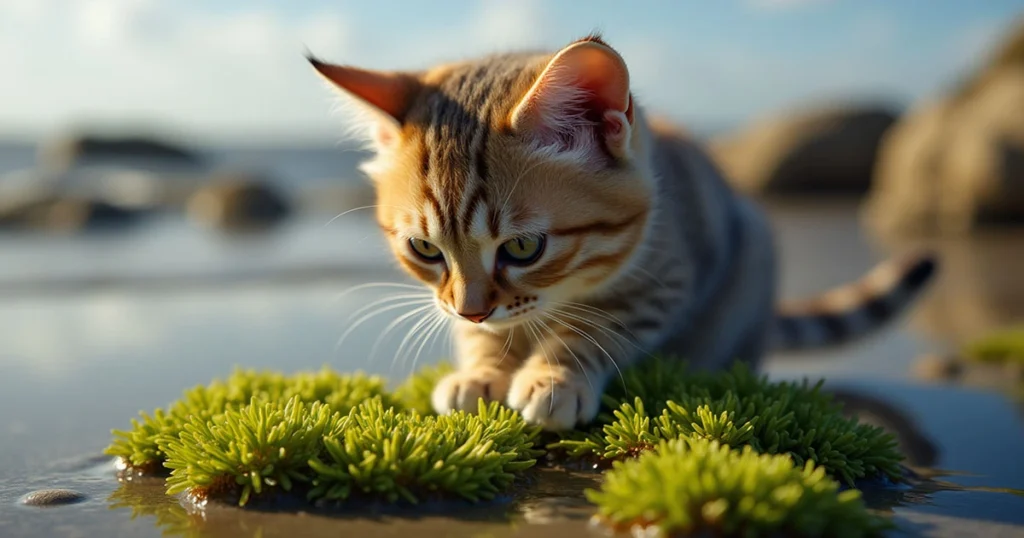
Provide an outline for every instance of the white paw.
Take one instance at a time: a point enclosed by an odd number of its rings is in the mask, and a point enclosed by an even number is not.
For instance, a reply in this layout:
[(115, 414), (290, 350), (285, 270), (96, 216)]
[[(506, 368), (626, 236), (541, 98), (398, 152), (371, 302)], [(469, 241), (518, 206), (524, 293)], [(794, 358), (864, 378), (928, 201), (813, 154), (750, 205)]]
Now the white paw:
[(477, 412), (479, 399), (483, 397), (486, 402), (505, 400), (508, 391), (510, 373), (494, 368), (477, 368), (456, 371), (446, 376), (439, 381), (432, 394), (432, 404), (437, 414), (447, 414), (453, 411), (461, 410), (471, 412)]
[(532, 367), (528, 366), (523, 368), (514, 375), (509, 391), (507, 403), (510, 407), (519, 411), (528, 423), (540, 425), (544, 430), (553, 431), (572, 429), (578, 424), (586, 424), (593, 420), (598, 413), (600, 401), (598, 392), (600, 386), (595, 378), (593, 387), (584, 374), (557, 367)]

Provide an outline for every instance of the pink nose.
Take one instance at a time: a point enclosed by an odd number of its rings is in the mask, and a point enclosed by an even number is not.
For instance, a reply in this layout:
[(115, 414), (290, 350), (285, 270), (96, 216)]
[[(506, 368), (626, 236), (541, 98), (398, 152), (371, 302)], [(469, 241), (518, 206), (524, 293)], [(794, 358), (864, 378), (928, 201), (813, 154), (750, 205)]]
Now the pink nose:
[(494, 310), (486, 311), (488, 312), (472, 313), (466, 313), (460, 312), (459, 315), (464, 318), (472, 322), (476, 323), (480, 323), (484, 321), (492, 314)]

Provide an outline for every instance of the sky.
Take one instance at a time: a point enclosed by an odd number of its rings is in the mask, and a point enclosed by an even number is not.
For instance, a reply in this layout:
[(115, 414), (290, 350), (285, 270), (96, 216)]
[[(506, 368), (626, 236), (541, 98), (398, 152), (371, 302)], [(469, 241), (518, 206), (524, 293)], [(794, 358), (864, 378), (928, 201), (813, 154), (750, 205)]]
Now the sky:
[(1023, 0), (647, 0), (643, 2), (508, 0), (453, 1), (233, 0), (0, 0), (0, 138), (48, 136), (66, 128), (143, 126), (201, 140), (325, 140), (341, 136), (343, 118), (331, 113), (333, 96), (302, 59), (306, 47), (324, 59), (382, 69), (415, 69), (434, 63), (515, 48), (556, 48), (596, 29), (627, 59), (636, 96), (647, 109), (700, 129), (734, 125), (794, 108), (845, 99), (876, 100), (901, 105), (941, 93), (977, 63), (1024, 12)]

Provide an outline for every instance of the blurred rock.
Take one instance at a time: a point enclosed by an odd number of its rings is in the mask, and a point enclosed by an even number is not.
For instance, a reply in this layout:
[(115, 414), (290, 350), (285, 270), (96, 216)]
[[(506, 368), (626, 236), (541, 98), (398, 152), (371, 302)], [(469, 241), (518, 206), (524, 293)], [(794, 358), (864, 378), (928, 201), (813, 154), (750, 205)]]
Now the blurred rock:
[(80, 165), (108, 161), (122, 162), (127, 161), (143, 161), (155, 163), (165, 166), (177, 166), (196, 167), (203, 162), (199, 155), (170, 143), (152, 138), (140, 136), (114, 137), (102, 137), (91, 135), (70, 135), (55, 139), (43, 144), (39, 151), (40, 165), (48, 169), (67, 170)]
[(123, 207), (100, 200), (61, 196), (53, 193), (22, 197), (16, 201), (8, 201), (0, 206), (0, 228), (27, 229), (60, 232), (78, 232), (88, 230), (118, 228), (133, 224), (142, 216), (142, 212), (134, 209)]
[(937, 383), (955, 383), (966, 386), (1011, 393), (1019, 393), (1024, 383), (1024, 365), (1017, 363), (991, 363), (972, 361), (958, 355), (944, 356), (926, 355), (917, 359), (912, 368), (912, 373), (914, 377), (923, 381)]
[(35, 172), (39, 182), (67, 197), (101, 200), (112, 205), (138, 210), (174, 207), (180, 208), (210, 172), (210, 167), (199, 153), (156, 138), (140, 136), (106, 137), (73, 134), (59, 137), (41, 144), (38, 153), (39, 164)]
[(814, 194), (829, 193), (862, 194), (869, 189), (878, 146), (882, 136), (896, 120), (896, 115), (887, 109), (873, 106), (837, 106), (820, 108), (762, 120), (739, 133), (715, 139), (709, 143), (712, 154), (736, 188), (748, 194)]
[(1024, 224), (1024, 23), (1024, 18), (1014, 32), (983, 69), (957, 91), (941, 99), (919, 104), (885, 135), (876, 170), (874, 186), (865, 207), (864, 216), (871, 228), (879, 234), (928, 233), (964, 233), (981, 224), (1012, 223)]
[(263, 178), (235, 174), (215, 178), (207, 185), (199, 189), (188, 201), (187, 210), (189, 217), (203, 225), (224, 230), (243, 230), (267, 228), (278, 223), (291, 214), (291, 207), (287, 200)]
[(964, 364), (960, 360), (953, 356), (949, 356), (934, 354), (930, 354), (919, 357), (912, 366), (912, 373), (915, 378), (927, 381), (936, 382), (950, 381), (955, 379), (963, 372)]

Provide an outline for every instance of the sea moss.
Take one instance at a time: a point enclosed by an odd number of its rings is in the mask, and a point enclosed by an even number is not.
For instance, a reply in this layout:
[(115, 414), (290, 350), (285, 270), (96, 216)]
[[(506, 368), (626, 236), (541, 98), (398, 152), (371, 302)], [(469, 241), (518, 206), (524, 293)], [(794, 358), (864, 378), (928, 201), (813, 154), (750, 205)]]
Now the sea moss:
[(428, 494), (477, 500), (490, 498), (510, 486), (517, 475), (534, 464), (540, 452), (533, 447), (538, 430), (528, 426), (519, 414), (494, 403), (481, 406), (477, 414), (461, 413), (442, 417), (428, 416), (415, 409), (423, 406), (424, 390), (446, 371), (444, 366), (423, 369), (392, 396), (382, 379), (361, 374), (343, 375), (326, 370), (285, 375), (279, 373), (236, 370), (228, 379), (190, 389), (166, 411), (159, 409), (134, 420), (131, 431), (116, 431), (106, 454), (117, 456), (129, 471), (155, 475), (169, 469), (168, 494), (186, 493), (200, 501), (210, 498), (236, 500), (245, 506), (254, 494), (292, 490), (301, 483), (310, 500), (343, 500), (353, 496), (390, 501), (413, 501)]
[(127, 467), (145, 473), (159, 473), (166, 458), (164, 445), (176, 439), (188, 422), (200, 423), (217, 418), (229, 409), (239, 409), (255, 400), (265, 402), (285, 402), (295, 396), (304, 403), (322, 402), (331, 411), (345, 413), (361, 402), (376, 397), (382, 398), (387, 406), (396, 402), (386, 390), (386, 381), (382, 378), (358, 373), (340, 374), (325, 367), (317, 372), (301, 372), (291, 375), (274, 372), (236, 369), (227, 379), (214, 381), (208, 385), (195, 387), (184, 392), (181, 398), (169, 406), (168, 410), (158, 409), (151, 413), (141, 412), (139, 418), (132, 420), (132, 429), (125, 431), (115, 429), (113, 442), (104, 453), (120, 458)]
[(183, 425), (178, 437), (167, 441), (162, 447), (166, 455), (164, 466), (172, 470), (166, 484), (168, 494), (186, 492), (202, 501), (210, 496), (239, 495), (239, 505), (245, 505), (253, 493), (260, 494), (266, 489), (279, 487), (289, 492), (294, 484), (311, 480), (308, 461), (321, 453), (324, 436), (337, 435), (340, 418), (328, 405), (320, 402), (306, 404), (295, 395), (284, 403), (277, 401), (263, 401), (254, 396), (249, 405), (238, 409), (230, 408), (210, 420), (195, 414)]
[(878, 535), (889, 526), (888, 521), (867, 511), (858, 490), (840, 491), (839, 483), (828, 477), (825, 469), (809, 461), (799, 466), (789, 456), (760, 454), (749, 445), (739, 449), (700, 437), (684, 437), (670, 441), (662, 441), (656, 448), (635, 459), (617, 462), (606, 474), (599, 490), (586, 490), (586, 497), (598, 506), (598, 519), (613, 528), (623, 530), (639, 527), (657, 531), (658, 535), (779, 536), (824, 536), (851, 537)]
[(541, 452), (532, 450), (536, 429), (527, 426), (517, 413), (501, 406), (496, 402), (479, 404), (478, 414), (459, 412), (443, 416), (422, 416), (418, 411), (398, 412), (393, 408), (384, 408), (378, 399), (356, 408), (338, 424), (337, 434), (324, 437), (326, 453), (323, 459), (314, 458), (308, 463), (316, 475), (309, 498), (342, 501), (355, 497), (380, 498), (390, 502), (402, 500), (415, 503), (426, 497), (457, 497), (472, 501), (492, 498), (509, 487), (519, 473), (533, 466)]
[[(229, 378), (187, 390), (179, 401), (134, 420), (131, 431), (114, 431), (114, 441), (107, 450), (133, 471), (154, 474), (169, 470), (168, 492), (247, 504), (255, 496), (285, 493), (318, 504), (365, 500), (412, 503), (437, 498), (483, 501), (506, 491), (545, 451), (535, 448), (539, 432), (515, 412), (495, 403), (480, 406), (478, 412), (436, 416), (430, 408), (430, 394), (438, 379), (452, 369), (446, 362), (422, 369), (391, 393), (381, 378), (358, 374), (344, 375), (327, 370), (290, 374), (236, 370)], [(740, 364), (728, 372), (709, 373), (689, 371), (681, 360), (653, 359), (625, 372), (620, 382), (611, 384), (604, 400), (605, 410), (592, 428), (563, 434), (547, 448), (551, 453), (607, 463), (644, 457), (675, 440), (690, 447), (701, 441), (765, 455), (766, 460), (743, 456), (754, 467), (779, 461), (766, 455), (777, 454), (799, 468), (806, 466), (851, 484), (861, 478), (900, 476), (895, 440), (878, 428), (842, 416), (841, 409), (817, 384), (768, 381)], [(733, 456), (708, 455), (704, 466)], [(763, 502), (756, 496), (746, 503)]]
[(749, 445), (757, 452), (769, 454), (789, 454), (799, 466), (808, 461), (818, 462), (830, 475), (852, 485), (858, 479), (883, 477), (898, 481), (902, 475), (896, 438), (882, 429), (843, 415), (841, 405), (821, 389), (823, 383), (793, 382), (774, 382), (755, 374), (745, 364), (736, 364), (730, 371), (713, 373), (689, 371), (681, 361), (653, 359), (624, 373), (621, 383), (612, 385), (604, 399), (605, 412), (589, 432), (571, 434), (549, 446), (576, 458), (587, 458), (605, 463), (642, 454), (662, 441), (683, 437), (704, 438), (735, 447)]

